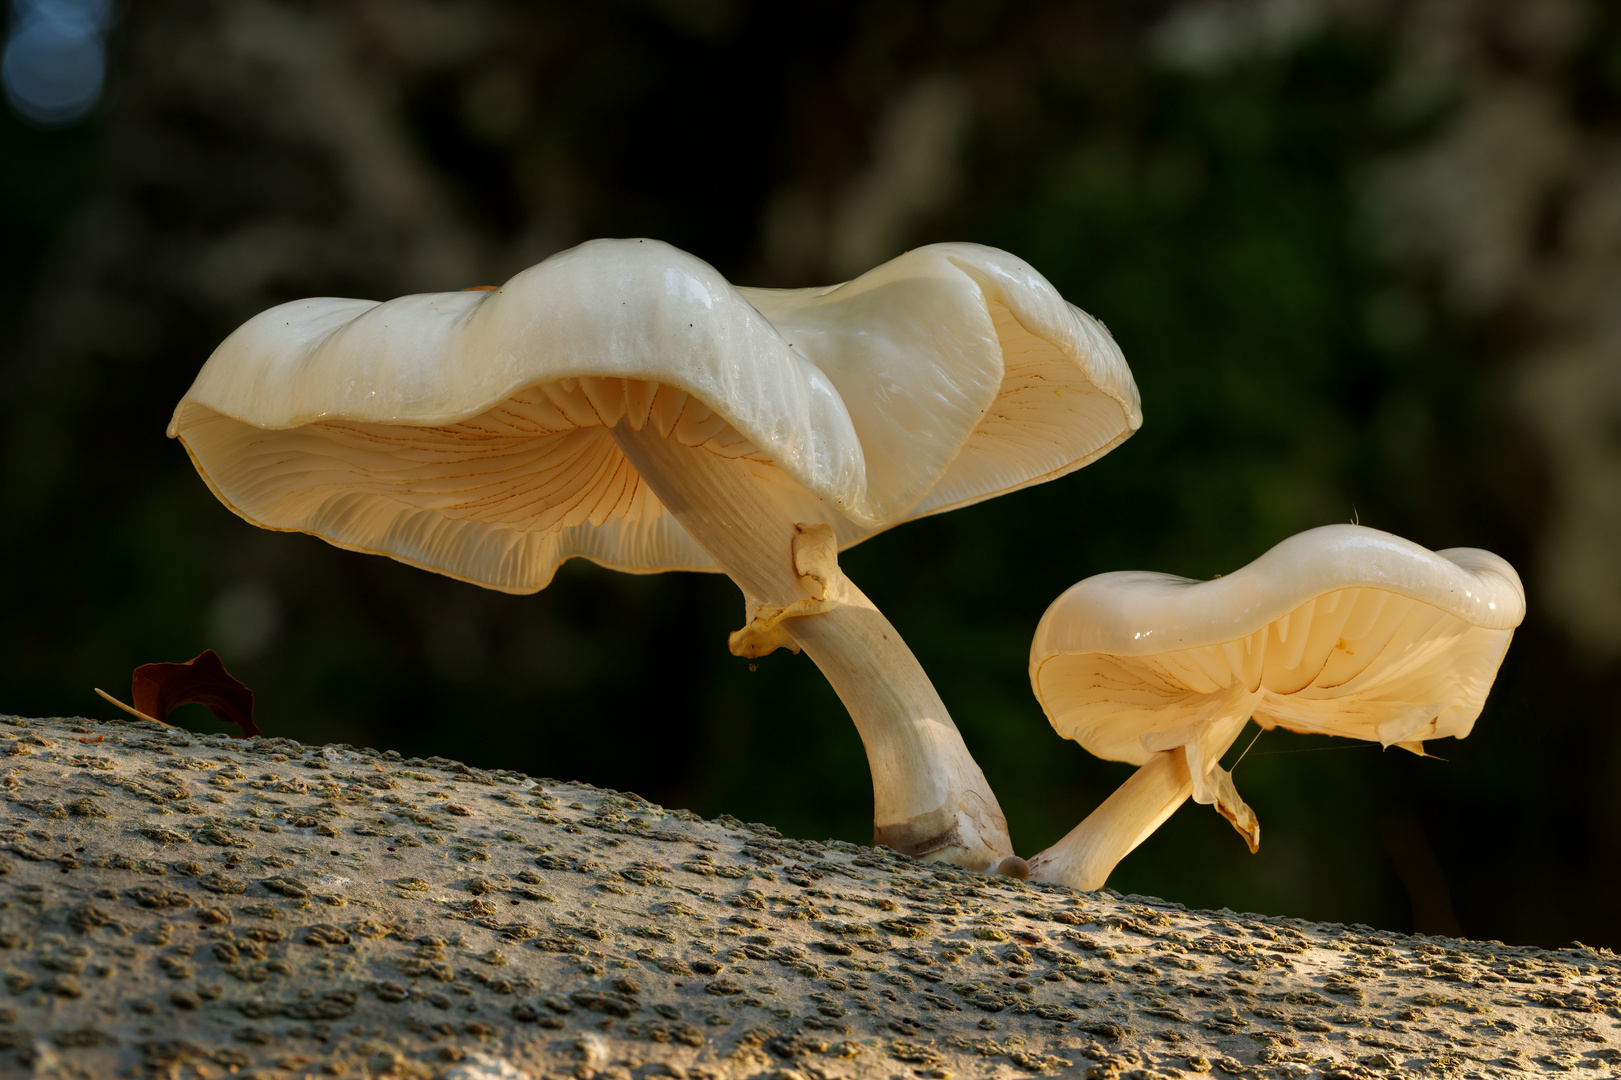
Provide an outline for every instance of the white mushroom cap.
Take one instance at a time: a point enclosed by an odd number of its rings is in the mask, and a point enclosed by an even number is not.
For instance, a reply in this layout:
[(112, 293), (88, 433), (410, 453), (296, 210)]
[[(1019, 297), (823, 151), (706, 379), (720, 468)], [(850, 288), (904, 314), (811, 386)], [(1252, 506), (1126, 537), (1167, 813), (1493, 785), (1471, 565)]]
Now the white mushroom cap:
[(785, 291), (735, 288), (703, 261), (654, 240), (601, 240), (556, 255), (494, 290), (417, 295), (386, 302), (317, 298), (281, 305), (248, 321), (214, 351), (169, 424), (217, 496), (245, 519), (268, 528), (310, 532), (342, 547), (374, 552), (507, 592), (538, 591), (567, 557), (580, 556), (626, 571), (716, 568), (631, 467), (609, 432), (620, 421), (734, 459), (770, 489), (790, 520), (829, 524), (844, 547), (889, 526), (1062, 475), (1106, 453), (1140, 425), (1140, 405), (1130, 371), (1102, 324), (1065, 302), (1039, 274), (1008, 253), (967, 243), (919, 248), (838, 287)]
[(1526, 606), (1523, 587), (1512, 565), (1490, 552), (1465, 547), (1432, 552), (1400, 537), (1360, 526), (1334, 524), (1293, 536), (1233, 574), (1205, 582), (1156, 573), (1109, 573), (1086, 579), (1069, 589), (1047, 610), (1035, 634), (1030, 663), (1032, 685), (1056, 730), (1100, 757), (1143, 765), (1192, 721), (1253, 695), (1253, 717), (1261, 726), (1363, 739), (1420, 751), (1423, 739), (1468, 736)]

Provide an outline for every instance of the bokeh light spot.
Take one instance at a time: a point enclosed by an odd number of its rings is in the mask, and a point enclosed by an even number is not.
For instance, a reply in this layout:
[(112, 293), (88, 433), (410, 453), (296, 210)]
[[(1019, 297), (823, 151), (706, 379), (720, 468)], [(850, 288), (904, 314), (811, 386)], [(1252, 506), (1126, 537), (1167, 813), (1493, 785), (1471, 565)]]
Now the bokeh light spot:
[(72, 123), (85, 117), (100, 98), (105, 79), (105, 33), (111, 12), (108, 0), (14, 0), (11, 20), (12, 30), (0, 59), (0, 78), (9, 105), (18, 115), (41, 126), (54, 127)]

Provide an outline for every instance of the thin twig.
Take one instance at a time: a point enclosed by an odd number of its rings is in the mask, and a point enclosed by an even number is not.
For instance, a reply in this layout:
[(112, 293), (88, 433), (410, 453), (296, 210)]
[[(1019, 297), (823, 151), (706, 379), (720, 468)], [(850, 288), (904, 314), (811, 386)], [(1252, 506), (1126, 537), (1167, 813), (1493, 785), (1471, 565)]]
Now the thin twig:
[(150, 721), (168, 726), (174, 726), (138, 710), (124, 703), (115, 697), (99, 688), (93, 688), (94, 692), (110, 703), (122, 710), (141, 719)]

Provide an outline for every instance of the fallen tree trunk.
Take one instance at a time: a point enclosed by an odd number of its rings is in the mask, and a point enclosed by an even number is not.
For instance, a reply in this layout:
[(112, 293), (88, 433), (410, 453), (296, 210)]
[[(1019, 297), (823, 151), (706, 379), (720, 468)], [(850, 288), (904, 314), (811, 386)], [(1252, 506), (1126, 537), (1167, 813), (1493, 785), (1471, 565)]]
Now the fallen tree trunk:
[(1224, 912), (1193, 912), (1154, 898), (1074, 891), (910, 861), (881, 849), (788, 839), (767, 827), (667, 810), (629, 794), (363, 749), (202, 736), (155, 724), (0, 718), (5, 805), (0, 887), (0, 972), (11, 997), (0, 1011), (0, 1075), (16, 1066), (65, 1075), (266, 1076), (629, 1077), (936, 1078), (1061, 1072), (1089, 1077), (1238, 1076), (1526, 1075), (1581, 1067), (1613, 1071), (1621, 968), (1608, 950), (1538, 950)]

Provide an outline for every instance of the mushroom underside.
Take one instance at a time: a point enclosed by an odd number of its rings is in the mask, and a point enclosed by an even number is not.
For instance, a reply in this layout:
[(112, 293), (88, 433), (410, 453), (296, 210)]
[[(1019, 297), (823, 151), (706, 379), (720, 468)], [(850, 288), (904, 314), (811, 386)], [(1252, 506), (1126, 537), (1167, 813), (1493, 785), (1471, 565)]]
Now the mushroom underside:
[[(1218, 764), (1251, 717), (1262, 727), (1367, 740), (1423, 754), (1423, 739), (1467, 735), (1479, 713), (1513, 631), (1485, 628), (1423, 602), (1378, 587), (1336, 589), (1235, 640), (1152, 655), (1057, 654), (1034, 667), (1033, 683), (1056, 729), (1098, 756), (1137, 763), (1144, 770), (1163, 770), (1162, 754), (1179, 750), (1190, 773), (1190, 796), (1223, 814), (1254, 853), (1259, 847), (1259, 820), (1238, 794), (1231, 775)], [(1135, 834), (1143, 822), (1169, 817), (1140, 795), (1103, 804), (1053, 849), (1032, 861), (1032, 875), (1041, 878), (1065, 866), (1101, 885), (1112, 868), (1101, 861), (1120, 847), (1093, 837)], [(1160, 789), (1135, 777), (1127, 785)], [(1076, 885), (1082, 877), (1050, 878)], [(1136, 814), (1120, 823), (1111, 816)]]

